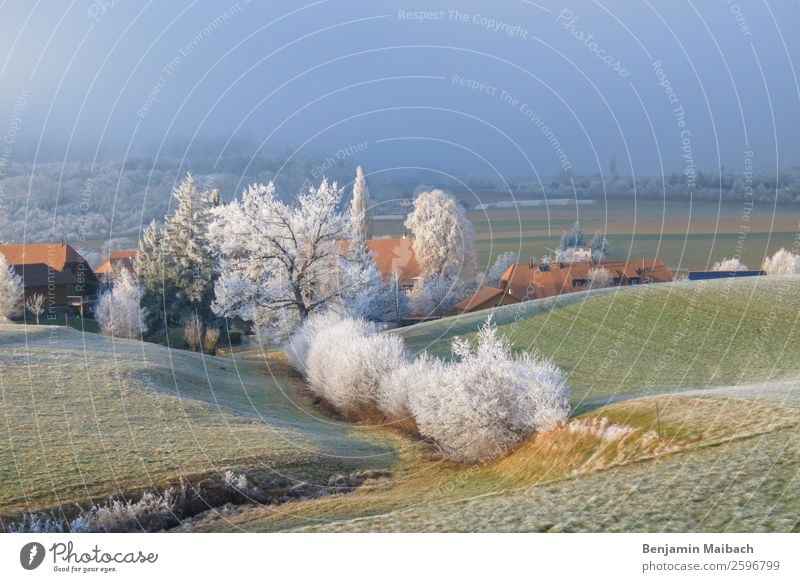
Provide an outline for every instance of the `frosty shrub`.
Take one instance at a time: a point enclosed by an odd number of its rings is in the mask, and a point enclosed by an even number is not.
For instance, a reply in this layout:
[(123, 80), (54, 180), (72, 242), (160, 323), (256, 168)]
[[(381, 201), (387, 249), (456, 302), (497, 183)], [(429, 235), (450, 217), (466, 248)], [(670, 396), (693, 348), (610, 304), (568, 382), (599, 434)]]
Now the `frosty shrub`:
[(209, 355), (215, 355), (220, 336), (220, 330), (214, 326), (207, 328), (204, 336), (203, 341), (204, 352)]
[(479, 331), (476, 346), (458, 339), (453, 342), (455, 360), (450, 363), (434, 361), (422, 370), (409, 390), (410, 408), (421, 434), (434, 440), (446, 455), (455, 460), (473, 462), (495, 457), (510, 446), (540, 431), (546, 431), (566, 421), (569, 413), (568, 389), (563, 374), (555, 365), (530, 354), (514, 355), (509, 344), (497, 336), (496, 328), (488, 323)]
[(202, 342), (203, 331), (204, 325), (201, 318), (196, 314), (189, 317), (184, 326), (184, 336), (187, 347), (194, 351), (198, 350)]
[(793, 275), (800, 274), (800, 255), (795, 254), (781, 247), (772, 257), (766, 258), (761, 268), (769, 275)]
[(138, 502), (124, 501), (112, 499), (105, 505), (96, 505), (71, 521), (69, 528), (71, 532), (99, 532), (114, 533), (144, 531), (152, 532), (164, 529), (170, 525), (170, 521), (174, 518), (174, 509), (173, 490), (167, 490), (164, 494), (144, 493)]
[(6, 527), (6, 531), (10, 533), (61, 533), (65, 531), (65, 524), (64, 520), (58, 519), (51, 513), (44, 513), (40, 514), (30, 513), (22, 516), (21, 522), (10, 522)]
[(431, 367), (440, 364), (439, 360), (430, 357), (427, 353), (423, 352), (420, 357), (399, 367), (383, 378), (380, 384), (377, 402), (379, 410), (391, 420), (403, 420), (412, 416), (410, 407), (409, 392), (411, 388), (419, 388), (419, 379), (425, 375)]
[(393, 335), (376, 333), (375, 328), (363, 320), (342, 317), (340, 321), (317, 327), (309, 342), (306, 361), (307, 377), (311, 390), (347, 416), (366, 416), (376, 411), (380, 383), (382, 379), (407, 362), (407, 354), (402, 339)]
[(117, 277), (111, 290), (101, 296), (95, 309), (95, 318), (103, 331), (107, 335), (120, 338), (139, 338), (146, 329), (144, 322), (146, 317), (146, 312), (140, 305), (142, 291), (131, 273), (126, 269), (122, 269)]
[(17, 276), (12, 266), (8, 265), (4, 256), (0, 252), (0, 321), (19, 315), (22, 311), (23, 307), (23, 283), (21, 277)]
[(613, 283), (613, 275), (608, 269), (601, 267), (594, 267), (588, 272), (591, 283), (591, 289), (610, 287)]
[(718, 262), (714, 264), (711, 270), (716, 271), (724, 271), (728, 272), (737, 271), (744, 271), (748, 270), (747, 265), (743, 264), (740, 259), (735, 257), (730, 259), (725, 258)]
[(312, 339), (318, 331), (336, 324), (341, 320), (341, 316), (332, 312), (326, 312), (322, 313), (314, 314), (300, 324), (289, 338), (287, 342), (282, 346), (292, 367), (304, 376), (308, 377), (307, 360), (309, 347)]

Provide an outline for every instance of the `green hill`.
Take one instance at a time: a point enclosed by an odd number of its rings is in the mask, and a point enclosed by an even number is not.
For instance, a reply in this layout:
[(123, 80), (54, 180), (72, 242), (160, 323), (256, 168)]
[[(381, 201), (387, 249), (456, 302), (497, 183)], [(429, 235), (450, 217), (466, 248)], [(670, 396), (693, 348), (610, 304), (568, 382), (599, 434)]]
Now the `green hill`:
[[(655, 392), (772, 381), (797, 376), (800, 363), (800, 277), (760, 277), (702, 282), (683, 282), (578, 293), (494, 309), (492, 316), (500, 331), (520, 350), (535, 350), (552, 359), (567, 372), (576, 405), (605, 400), (624, 394), (646, 394)], [(398, 331), (414, 351), (425, 350), (444, 357), (449, 356), (450, 342), (455, 335), (469, 337), (487, 320), (487, 311), (407, 327)]]
[(2, 406), (0, 429), (0, 515), (10, 516), (89, 500), (100, 501), (138, 491), (160, 489), (183, 478), (195, 481), (219, 474), (227, 468), (269, 471), (286, 478), (326, 484), (332, 474), (389, 464), (395, 455), (391, 449), (355, 436), (352, 426), (321, 418), (304, 394), (300, 381), (280, 357), (211, 357), (136, 341), (110, 339), (94, 334), (83, 334), (70, 328), (0, 324), (0, 390)]

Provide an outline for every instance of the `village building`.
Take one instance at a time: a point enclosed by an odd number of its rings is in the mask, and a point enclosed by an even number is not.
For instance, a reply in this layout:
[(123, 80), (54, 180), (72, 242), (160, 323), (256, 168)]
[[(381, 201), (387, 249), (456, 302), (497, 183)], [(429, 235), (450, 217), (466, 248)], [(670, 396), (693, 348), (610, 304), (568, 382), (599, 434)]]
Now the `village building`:
[(458, 313), (466, 313), (507, 304), (513, 300), (520, 302), (550, 297), (589, 289), (592, 285), (592, 268), (605, 268), (611, 275), (610, 286), (623, 286), (667, 282), (673, 281), (673, 272), (660, 260), (643, 259), (629, 261), (608, 261), (596, 264), (586, 261), (577, 262), (519, 263), (510, 266), (502, 276), (498, 288), (481, 288), (472, 296), (456, 306)]
[(509, 294), (505, 289), (489, 287), (482, 287), (474, 294), (455, 305), (455, 313), (460, 314), (489, 309), (499, 306), (518, 303), (521, 301)]
[(94, 272), (98, 279), (103, 285), (108, 286), (112, 284), (115, 274), (119, 273), (123, 268), (132, 273), (134, 272), (134, 262), (139, 253), (139, 250), (119, 250), (111, 253), (108, 259), (101, 264)]
[(29, 243), (25, 244), (0, 244), (0, 252), (23, 280), (26, 298), (38, 292), (43, 292), (50, 308), (74, 307), (82, 312), (84, 307), (94, 299), (97, 292), (98, 282), (96, 276), (85, 258), (70, 245), (62, 243)]
[[(400, 288), (407, 289), (412, 288), (415, 282), (420, 276), (420, 270), (413, 247), (413, 239), (406, 237), (399, 238), (376, 238), (365, 241), (368, 250), (373, 254), (376, 267), (385, 282), (395, 281), (395, 277)], [(346, 253), (350, 241), (342, 241), (342, 252)]]

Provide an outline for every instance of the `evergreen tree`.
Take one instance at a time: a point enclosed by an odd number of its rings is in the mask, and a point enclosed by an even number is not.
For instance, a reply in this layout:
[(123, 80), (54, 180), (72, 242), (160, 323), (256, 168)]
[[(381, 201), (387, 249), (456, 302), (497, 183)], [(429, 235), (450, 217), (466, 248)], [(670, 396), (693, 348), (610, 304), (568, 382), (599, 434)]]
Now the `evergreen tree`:
[(373, 228), (370, 207), (369, 192), (362, 166), (358, 166), (356, 172), (356, 178), (353, 189), (353, 197), (351, 205), (351, 218), (353, 226), (352, 236), (354, 240), (361, 240), (365, 241), (372, 238)]

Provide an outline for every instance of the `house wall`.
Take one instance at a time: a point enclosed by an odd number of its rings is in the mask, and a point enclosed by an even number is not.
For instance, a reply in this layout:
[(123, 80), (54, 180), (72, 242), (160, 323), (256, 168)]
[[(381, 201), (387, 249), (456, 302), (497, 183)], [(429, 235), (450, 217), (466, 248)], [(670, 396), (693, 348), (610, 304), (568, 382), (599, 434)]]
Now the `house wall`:
[(59, 307), (65, 306), (67, 303), (68, 289), (66, 285), (56, 285), (49, 289), (48, 286), (30, 286), (25, 288), (24, 293), (24, 297), (26, 301), (32, 296), (38, 293), (44, 295), (46, 299), (45, 306), (52, 305)]

